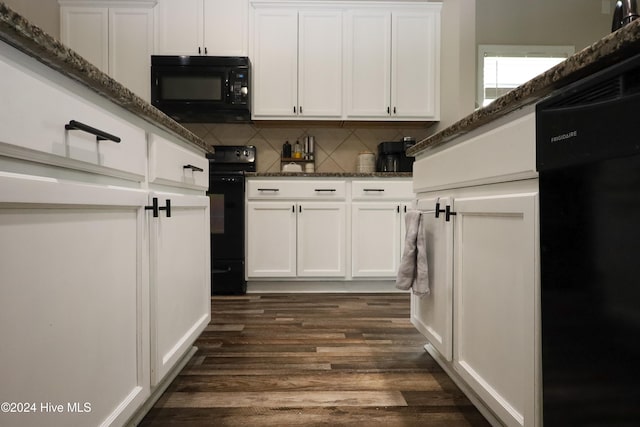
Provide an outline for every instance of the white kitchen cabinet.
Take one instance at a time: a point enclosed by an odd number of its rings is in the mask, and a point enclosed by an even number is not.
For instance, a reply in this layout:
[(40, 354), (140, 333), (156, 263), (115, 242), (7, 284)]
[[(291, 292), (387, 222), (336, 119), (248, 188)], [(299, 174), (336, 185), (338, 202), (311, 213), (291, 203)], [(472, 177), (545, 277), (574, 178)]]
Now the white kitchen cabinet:
[(409, 9), (390, 8), (385, 10), (361, 8), (351, 10), (346, 13), (346, 117), (355, 119), (439, 120), (440, 4), (433, 3)]
[(351, 277), (356, 278), (382, 278), (395, 279), (397, 273), (404, 244), (405, 232), (405, 213), (410, 207), (410, 201), (416, 197), (412, 190), (410, 180), (400, 179), (356, 180), (352, 182), (351, 193), (352, 202), (351, 207)]
[[(158, 217), (149, 214), (150, 229), (150, 298), (151, 326), (151, 385), (155, 386), (181, 358), (210, 321), (210, 281), (209, 198), (204, 196), (151, 192), (149, 196), (149, 205), (153, 205), (155, 197), (160, 208), (164, 208), (158, 212)], [(170, 211), (165, 208), (170, 204)]]
[(155, 1), (135, 1), (127, 3), (122, 2), (110, 5), (110, 2), (70, 1), (60, 0), (61, 41), (84, 57), (101, 70), (147, 101), (150, 99), (150, 57), (153, 51), (153, 8)]
[(419, 200), (417, 207), (422, 213), (423, 228), (426, 235), (426, 251), (429, 270), (428, 274), (430, 289), (430, 294), (420, 297), (412, 296), (411, 303), (411, 320), (414, 325), (447, 361), (452, 361), (453, 340), (453, 221), (443, 221), (444, 217), (440, 211), (436, 219), (435, 211), (453, 204), (450, 197), (432, 197)]
[[(8, 50), (6, 58), (0, 58), (0, 73), (4, 78), (0, 80), (0, 90), (9, 102), (0, 102), (0, 153), (7, 156), (115, 177), (141, 182), (146, 178), (146, 144), (145, 131), (116, 115), (103, 106), (89, 101), (77, 92), (61, 84), (45, 80), (36, 73), (32, 67), (10, 59)], [(109, 140), (97, 140), (95, 135), (79, 130), (68, 130), (64, 128), (72, 119), (113, 135), (121, 139), (119, 143)]]
[(346, 272), (346, 214), (345, 203), (316, 202), (298, 203), (297, 228), (297, 276), (302, 277), (344, 277)]
[(323, 202), (311, 201), (303, 203), (250, 201), (248, 205), (247, 226), (247, 278), (266, 277), (344, 277), (346, 270), (346, 240), (345, 236), (346, 222), (345, 202)]
[(536, 236), (537, 192), (529, 193), (467, 197), (457, 197), (454, 202), (456, 214), (454, 221), (454, 367), (459, 374), (507, 426), (534, 426), (535, 378), (535, 326)]
[(296, 206), (294, 202), (249, 202), (247, 208), (247, 277), (296, 277), (296, 272)]
[(257, 118), (339, 118), (342, 114), (342, 14), (340, 10), (327, 9), (299, 10), (294, 8), (279, 7), (275, 8), (256, 8), (254, 12), (253, 48), (254, 94), (252, 114)]
[[(3, 343), (0, 347), (0, 372), (3, 401), (36, 402), (34, 413), (0, 414), (0, 425), (23, 425), (27, 416), (29, 425), (65, 426), (72, 425), (122, 425), (150, 395), (149, 375), (148, 282), (140, 260), (145, 257), (145, 191), (79, 183), (38, 176), (0, 172), (0, 270), (3, 276), (0, 291), (0, 333)], [(53, 415), (41, 410), (41, 401), (64, 406), (64, 412)], [(76, 405), (83, 413), (71, 412), (68, 405)]]
[(159, 0), (156, 9), (156, 53), (160, 55), (200, 55), (223, 56), (247, 56), (248, 26), (248, 0)]
[[(431, 286), (434, 293), (421, 299), (412, 295), (412, 322), (430, 341), (426, 348), (487, 416), (504, 426), (536, 427), (541, 425), (540, 408), (540, 374), (539, 317), (535, 314), (539, 307), (538, 179), (535, 170), (535, 114), (532, 104), (466, 134), (453, 143), (432, 152), (418, 153), (414, 167), (414, 186), (419, 192), (418, 207), (427, 211), (435, 209), (435, 203), (439, 201), (441, 210), (438, 221), (433, 218), (428, 222), (429, 260)], [(452, 293), (438, 293), (451, 285)]]
[(395, 277), (397, 273), (402, 249), (402, 243), (401, 228), (404, 217), (404, 210), (402, 204), (398, 202), (358, 203), (352, 203), (352, 277)]

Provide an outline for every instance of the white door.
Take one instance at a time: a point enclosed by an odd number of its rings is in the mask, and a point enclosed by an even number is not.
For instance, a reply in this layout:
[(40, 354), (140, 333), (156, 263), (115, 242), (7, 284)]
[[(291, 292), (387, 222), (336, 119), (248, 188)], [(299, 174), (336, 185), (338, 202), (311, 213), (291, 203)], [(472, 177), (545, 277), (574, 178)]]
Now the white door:
[(247, 56), (248, 26), (248, 0), (204, 0), (204, 46), (206, 50), (206, 54), (212, 56)]
[(108, 25), (108, 8), (104, 7), (74, 7), (62, 6), (60, 10), (61, 12), (61, 41), (79, 54), (102, 71), (108, 74)]
[(298, 205), (297, 224), (297, 276), (302, 277), (344, 277), (346, 272), (346, 218), (345, 203), (334, 203), (310, 202)]
[(401, 250), (400, 225), (400, 203), (384, 202), (380, 203), (352, 203), (352, 277), (382, 277), (395, 278), (398, 270)]
[(298, 115), (297, 89), (298, 81), (297, 45), (298, 41), (298, 14), (296, 9), (260, 9), (255, 11), (254, 23), (253, 82), (254, 95), (253, 100), (253, 115), (257, 117), (290, 117)]
[(328, 10), (326, 11), (304, 11), (299, 13), (299, 57), (298, 68), (299, 72), (298, 93), (298, 114), (307, 117), (340, 117), (342, 113), (342, 47), (343, 43), (342, 32), (342, 11)]
[(391, 36), (391, 17), (390, 12), (373, 10), (348, 11), (346, 15), (346, 98), (347, 103), (346, 112), (348, 117), (389, 117), (390, 108)]
[(439, 47), (440, 41), (439, 12), (429, 12), (413, 11), (411, 12), (394, 12), (392, 18), (391, 103), (393, 117), (406, 118), (434, 119), (438, 117), (439, 93)]
[(438, 218), (435, 218), (436, 202), (442, 210), (447, 205), (452, 206), (452, 200), (450, 197), (428, 198), (419, 200), (418, 207), (422, 212), (423, 227), (426, 237), (430, 293), (422, 297), (411, 295), (411, 320), (414, 325), (427, 339), (432, 346), (447, 360), (451, 361), (453, 346), (452, 336), (453, 328), (453, 221), (446, 222), (444, 214), (440, 213)]
[[(0, 352), (3, 401), (36, 402), (33, 413), (0, 413), (0, 425), (37, 425), (58, 426), (81, 425), (122, 425), (149, 396), (148, 280), (142, 269), (145, 256), (144, 207), (147, 193), (137, 190), (117, 189), (104, 186), (67, 183), (52, 179), (0, 172), (0, 269), (2, 276), (0, 290)], [(41, 410), (41, 403), (63, 404), (63, 412), (54, 414)]]
[(247, 278), (272, 277), (296, 277), (296, 205), (291, 202), (249, 202), (247, 214)]
[(203, 37), (204, 26), (203, 11), (203, 0), (159, 0), (155, 9), (156, 50), (157, 54), (164, 55), (195, 55), (204, 54)]
[(109, 12), (109, 75), (146, 101), (150, 101), (150, 57), (153, 52), (153, 10), (149, 8), (111, 8)]
[(469, 198), (455, 199), (454, 241), (454, 368), (489, 407), (509, 426), (534, 426), (535, 382), (535, 329), (536, 273), (535, 269), (536, 251), (535, 217), (537, 212), (537, 193)]
[(151, 211), (147, 212), (150, 234), (150, 284), (152, 369), (151, 374), (152, 385), (156, 385), (185, 353), (210, 321), (210, 237), (209, 198), (205, 196), (189, 196), (165, 193), (150, 193), (149, 205), (153, 205), (153, 198), (157, 198), (160, 208), (165, 208), (170, 200), (170, 211), (162, 209), (155, 218)]

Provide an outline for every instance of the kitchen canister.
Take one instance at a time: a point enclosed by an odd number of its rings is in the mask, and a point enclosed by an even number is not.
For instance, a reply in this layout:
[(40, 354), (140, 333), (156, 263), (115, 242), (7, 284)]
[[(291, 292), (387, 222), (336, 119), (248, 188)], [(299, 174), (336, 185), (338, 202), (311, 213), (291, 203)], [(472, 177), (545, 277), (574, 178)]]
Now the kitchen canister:
[(369, 151), (364, 151), (359, 153), (357, 160), (357, 172), (364, 173), (371, 173), (375, 172), (375, 154)]

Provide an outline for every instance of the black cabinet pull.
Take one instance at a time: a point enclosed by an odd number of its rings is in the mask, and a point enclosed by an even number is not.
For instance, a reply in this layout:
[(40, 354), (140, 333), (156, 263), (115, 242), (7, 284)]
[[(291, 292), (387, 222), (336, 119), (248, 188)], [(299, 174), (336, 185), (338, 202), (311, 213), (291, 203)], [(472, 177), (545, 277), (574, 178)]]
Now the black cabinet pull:
[(152, 205), (150, 206), (145, 206), (145, 210), (152, 210), (153, 212), (153, 217), (158, 217), (159, 208), (158, 205), (158, 199), (154, 197), (152, 200)]
[(159, 207), (159, 210), (163, 210), (166, 211), (166, 217), (171, 217), (171, 201), (168, 199), (166, 199), (166, 205), (163, 207)]
[(303, 114), (303, 111), (302, 106), (299, 106), (299, 113), (302, 114)]
[(263, 192), (261, 191), (277, 192), (280, 190), (277, 188), (258, 188), (258, 191)]
[(64, 126), (66, 130), (80, 130), (92, 134), (96, 136), (97, 141), (105, 140), (109, 140), (117, 143), (121, 143), (121, 138), (118, 137), (103, 131), (74, 120), (70, 120), (70, 122)]
[(396, 107), (394, 106), (393, 110), (393, 114), (396, 114)]
[(152, 210), (153, 213), (153, 217), (158, 217), (159, 215), (159, 211), (162, 210), (166, 211), (166, 217), (171, 217), (171, 201), (168, 199), (166, 199), (166, 205), (163, 207), (159, 207), (158, 198), (154, 197), (153, 199), (152, 197), (152, 205), (150, 206), (145, 206), (145, 210)]
[(293, 108), (293, 112), (295, 115), (296, 111), (296, 106), (294, 106)]
[(292, 212), (295, 213), (295, 205), (292, 205)]
[(206, 46), (204, 49), (205, 55), (209, 54), (208, 53), (208, 50)]
[(370, 189), (368, 188), (364, 188), (363, 191), (368, 192), (383, 192), (386, 190), (382, 189), (374, 188)]
[(445, 212), (445, 210), (440, 209), (440, 204), (441, 203), (437, 202), (435, 208), (435, 218), (439, 218), (439, 214), (443, 212)]
[(198, 54), (201, 54), (201, 48), (199, 45), (198, 50)]
[(400, 207), (398, 204), (397, 209), (397, 213), (400, 213)]
[(338, 190), (334, 189), (316, 189), (313, 191), (318, 192), (335, 192)]
[(451, 208), (448, 204), (445, 208), (445, 221), (448, 222), (450, 221), (450, 217), (453, 216), (457, 215), (457, 213), (452, 211), (451, 212)]
[(188, 164), (183, 166), (183, 169), (190, 169), (195, 172), (204, 172), (204, 169), (198, 167), (190, 164)]
[(387, 107), (387, 114), (390, 114), (390, 107)]

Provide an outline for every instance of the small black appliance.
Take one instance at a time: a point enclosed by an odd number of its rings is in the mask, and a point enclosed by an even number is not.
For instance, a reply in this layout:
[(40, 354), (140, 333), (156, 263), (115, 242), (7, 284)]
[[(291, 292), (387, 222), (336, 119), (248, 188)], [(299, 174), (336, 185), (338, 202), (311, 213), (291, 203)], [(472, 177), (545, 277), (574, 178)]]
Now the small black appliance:
[(184, 56), (161, 56), (153, 55), (151, 59), (151, 104), (179, 122), (185, 123), (194, 122), (210, 123), (221, 122), (250, 122), (250, 79), (251, 65), (248, 57)]
[(246, 294), (245, 262), (245, 172), (256, 172), (256, 158), (257, 152), (255, 146), (216, 146), (214, 154), (208, 154), (210, 175), (208, 195), (210, 199), (211, 233), (211, 295), (222, 294)]
[(415, 144), (415, 139), (407, 137), (400, 141), (396, 141), (382, 142), (378, 144), (378, 152), (376, 168), (376, 172), (412, 172), (414, 159), (415, 158), (406, 156), (406, 150)]

